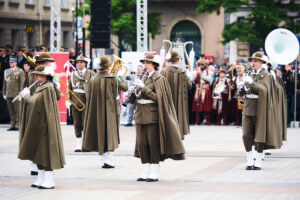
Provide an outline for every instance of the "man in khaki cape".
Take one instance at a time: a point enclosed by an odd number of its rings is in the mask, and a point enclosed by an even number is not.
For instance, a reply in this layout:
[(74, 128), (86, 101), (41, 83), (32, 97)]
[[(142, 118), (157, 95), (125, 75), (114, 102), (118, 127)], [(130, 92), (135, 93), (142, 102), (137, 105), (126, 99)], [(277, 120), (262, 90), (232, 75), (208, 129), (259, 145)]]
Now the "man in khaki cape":
[(102, 168), (114, 168), (112, 160), (112, 155), (115, 149), (117, 149), (120, 142), (119, 135), (119, 125), (118, 112), (120, 104), (118, 97), (118, 88), (125, 92), (128, 89), (126, 81), (122, 81), (122, 79), (114, 74), (108, 73), (108, 69), (111, 64), (107, 57), (102, 56), (100, 59), (100, 67), (99, 71), (90, 81), (88, 87), (88, 97), (86, 107), (86, 114), (84, 128), (83, 144), (82, 151), (95, 151), (102, 155), (103, 164)]
[(166, 68), (161, 70), (161, 75), (163, 75), (167, 79), (170, 86), (173, 101), (176, 112), (180, 130), (182, 140), (183, 138), (184, 140), (184, 135), (186, 135), (190, 133), (189, 124), (189, 115), (188, 94), (188, 90), (192, 90), (192, 81), (190, 80), (188, 74), (185, 69), (180, 68), (178, 65), (180, 57), (176, 51), (172, 51), (174, 52), (171, 52), (171, 57), (169, 60), (170, 65)]
[[(21, 104), (20, 120), (19, 139), (19, 147), (20, 147), (24, 136), (27, 125), (29, 119), (29, 115), (32, 109), (30, 104), (25, 103), (24, 99), (23, 101), (22, 99)], [(39, 55), (35, 56), (35, 63), (30, 63), (36, 67), (40, 65), (45, 65), (46, 67), (50, 67), (52, 62), (55, 62), (51, 56), (47, 53), (42, 53)], [(32, 69), (28, 72), (28, 76), (26, 76), (23, 86), (25, 89), (25, 87), (29, 87), (31, 85), (36, 81), (35, 76)], [(31, 171), (31, 175), (38, 175), (38, 170), (37, 165), (31, 162), (30, 165)], [(58, 101), (61, 97), (61, 94), (56, 84), (54, 84), (54, 88), (56, 93), (57, 99)], [(33, 95), (38, 86), (38, 84), (34, 84), (30, 89), (30, 95)]]
[(29, 88), (25, 88), (21, 93), (27, 104), (31, 107), (27, 125), (19, 151), (18, 158), (22, 160), (30, 160), (38, 166), (38, 179), (32, 186), (41, 189), (52, 189), (55, 187), (53, 169), (60, 169), (64, 167), (65, 163), (63, 144), (62, 140), (60, 122), (57, 102), (57, 98), (53, 83), (48, 80), (52, 80), (51, 74), (53, 74), (50, 68), (40, 64), (33, 73), (38, 81), (38, 87), (31, 97)]
[[(253, 68), (251, 75), (244, 78), (245, 84), (240, 93), (241, 96), (246, 95), (243, 111), (243, 140), (246, 152), (247, 158), (246, 170), (261, 170), (262, 165), (263, 149), (277, 149), (281, 148), (283, 140), (286, 140), (286, 135), (281, 131), (275, 129), (281, 119), (276, 116), (279, 112), (277, 103), (279, 98), (283, 98), (277, 95), (283, 94), (278, 90), (277, 92), (276, 84), (271, 74), (261, 66), (264, 64), (263, 54), (259, 52), (255, 52), (251, 57)], [(252, 149), (252, 145), (255, 145), (255, 149), (257, 153), (255, 161), (254, 161)]]
[[(72, 114), (74, 122), (74, 126), (76, 139), (76, 147), (75, 152), (81, 152), (82, 146), (82, 133), (84, 124), (85, 112), (86, 109), (81, 110), (86, 103), (87, 96), (88, 90), (88, 85), (90, 80), (95, 74), (95, 72), (89, 69), (86, 69), (87, 61), (85, 57), (83, 56), (78, 56), (76, 60), (77, 69), (71, 73), (69, 81), (69, 87), (79, 99), (75, 98), (75, 96), (70, 94), (72, 102), (78, 107), (76, 109), (74, 105), (73, 105), (71, 109), (72, 109)], [(66, 104), (69, 109), (71, 103), (67, 101)], [(81, 102), (78, 101), (80, 100)]]
[(137, 79), (135, 83), (136, 87), (135, 96), (133, 95), (129, 102), (134, 102), (137, 98), (137, 104), (135, 117), (136, 129), (136, 138), (135, 157), (139, 157), (143, 165), (144, 172), (136, 181), (142, 181), (153, 182), (158, 181), (159, 169), (159, 162), (169, 158), (176, 160), (181, 160), (185, 159), (185, 150), (182, 143), (180, 131), (172, 98), (171, 90), (167, 79), (163, 76), (155, 72), (155, 71), (159, 65), (159, 61), (154, 59), (154, 56), (150, 54), (141, 60), (146, 70), (146, 73), (141, 80)]

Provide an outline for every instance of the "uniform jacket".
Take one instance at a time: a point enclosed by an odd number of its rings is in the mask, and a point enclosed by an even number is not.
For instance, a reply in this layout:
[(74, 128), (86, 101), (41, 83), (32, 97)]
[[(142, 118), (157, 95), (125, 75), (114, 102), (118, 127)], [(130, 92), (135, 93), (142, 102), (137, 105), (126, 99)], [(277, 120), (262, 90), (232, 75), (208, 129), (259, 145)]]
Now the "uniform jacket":
[(99, 72), (94, 76), (92, 77), (89, 83), (88, 88), (88, 97), (86, 105), (86, 116), (84, 125), (83, 150), (86, 151), (95, 151), (102, 155), (103, 153), (117, 149), (120, 142), (119, 137), (118, 116), (117, 112), (120, 105), (119, 99), (117, 99), (118, 95), (118, 91), (117, 87), (124, 91), (128, 90), (127, 89), (127, 85), (123, 89), (122, 85), (118, 85), (118, 81), (114, 75), (107, 72)]
[[(155, 72), (150, 78), (147, 78), (145, 74), (142, 79), (143, 83), (144, 81), (145, 86), (143, 89), (137, 88), (136, 92), (137, 94), (141, 93), (140, 97), (138, 97), (139, 101), (140, 99), (151, 100), (155, 102), (156, 103), (146, 104), (141, 104), (137, 103), (136, 108), (135, 119), (135, 123), (138, 124), (147, 124), (158, 123), (159, 121), (158, 107), (157, 100), (157, 96), (153, 79), (154, 78), (158, 76)], [(135, 96), (136, 95), (133, 95), (129, 102), (131, 103), (134, 102)], [(147, 92), (148, 90), (149, 94)]]
[(3, 92), (4, 96), (8, 97), (9, 98), (13, 98), (19, 94), (19, 93), (23, 88), (24, 81), (25, 77), (24, 72), (23, 70), (17, 67), (14, 67), (16, 68), (12, 71), (11, 69), (6, 69), (4, 73), (4, 77)]
[(57, 169), (63, 168), (65, 162), (63, 144), (61, 133), (60, 121), (56, 94), (53, 83), (46, 81), (45, 83), (37, 88), (35, 92), (32, 96), (28, 95), (25, 96), (25, 100), (28, 105), (32, 108), (30, 111), (28, 122), (24, 135), (23, 140), (20, 146), (18, 157), (23, 160), (30, 160), (37, 164), (41, 165), (46, 168)]
[[(84, 104), (86, 104), (86, 95), (88, 92), (88, 84), (90, 80), (95, 74), (95, 72), (91, 70), (87, 69), (86, 69), (85, 73), (81, 76), (78, 69), (74, 71), (73, 71), (71, 75), (70, 76), (69, 83), (69, 87)], [(71, 99), (77, 107), (81, 108), (82, 107), (83, 107), (81, 103), (72, 95), (70, 94), (71, 95)], [(84, 91), (85, 93), (76, 92), (76, 89), (79, 89)], [(75, 92), (74, 90), (75, 88)]]
[(170, 66), (166, 68), (165, 68), (161, 71), (161, 75), (163, 75), (168, 80), (170, 87), (173, 101), (177, 116), (181, 135), (181, 138), (184, 139), (184, 135), (186, 135), (190, 133), (189, 126), (189, 115), (188, 94), (188, 90), (192, 90), (192, 81), (188, 79), (186, 75), (186, 71), (182, 69), (177, 66)]

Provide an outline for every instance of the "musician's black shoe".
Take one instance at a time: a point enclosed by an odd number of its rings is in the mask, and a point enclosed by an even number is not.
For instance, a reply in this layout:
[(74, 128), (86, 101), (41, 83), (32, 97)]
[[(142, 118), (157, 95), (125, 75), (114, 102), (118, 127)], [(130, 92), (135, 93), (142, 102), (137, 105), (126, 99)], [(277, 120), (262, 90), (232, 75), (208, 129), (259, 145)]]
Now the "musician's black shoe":
[(147, 181), (147, 179), (139, 178), (138, 177), (137, 181)]
[(39, 186), (38, 188), (41, 189), (54, 189), (54, 186), (50, 187)]
[(38, 188), (40, 186), (33, 184), (30, 186), (33, 187)]
[(261, 170), (261, 167), (259, 167), (253, 166), (252, 170)]
[(105, 163), (103, 163), (105, 164), (101, 167), (106, 169), (115, 168), (115, 166), (113, 166), (109, 165)]
[(38, 175), (38, 172), (36, 171), (31, 171), (31, 175), (34, 176)]
[(253, 168), (253, 166), (247, 166), (246, 165), (245, 170), (252, 170)]
[(8, 129), (6, 130), (8, 131), (14, 131), (16, 129), (11, 127)]
[(19, 128), (14, 128), (14, 131), (19, 131)]
[(79, 149), (75, 149), (74, 153), (75, 152), (83, 152)]
[(133, 126), (133, 124), (132, 123), (129, 123), (125, 124), (125, 126)]
[(147, 182), (157, 182), (159, 180), (157, 179), (153, 179), (149, 178), (148, 177)]

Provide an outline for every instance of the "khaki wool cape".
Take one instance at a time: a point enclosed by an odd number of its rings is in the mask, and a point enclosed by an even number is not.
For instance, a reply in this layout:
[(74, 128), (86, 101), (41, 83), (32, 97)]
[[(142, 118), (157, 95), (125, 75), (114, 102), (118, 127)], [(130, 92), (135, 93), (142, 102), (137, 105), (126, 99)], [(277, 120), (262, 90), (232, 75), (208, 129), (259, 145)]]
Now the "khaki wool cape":
[(287, 113), (286, 96), (286, 92), (284, 84), (281, 78), (280, 78), (274, 74), (275, 75), (274, 77), (276, 92), (276, 97), (278, 97), (274, 99), (275, 109), (274, 121), (279, 123), (275, 123), (276, 127), (275, 129), (278, 138), (282, 138), (281, 142), (280, 139), (278, 142), (280, 143), (277, 145), (282, 145), (282, 141), (286, 141), (287, 139)]
[[(185, 150), (181, 139), (181, 135), (173, 102), (172, 98), (171, 91), (169, 84), (166, 78), (161, 75), (158, 75), (154, 82), (155, 87), (155, 91), (157, 95), (158, 103), (159, 121), (159, 125), (160, 147), (161, 153), (160, 160), (162, 161), (168, 158), (175, 160), (185, 160)], [(138, 145), (135, 145), (135, 151), (134, 156), (139, 157)]]
[[(20, 120), (19, 139), (19, 149), (20, 147), (25, 133), (25, 129), (26, 129), (29, 117), (30, 112), (31, 114), (31, 109), (32, 105), (31, 104), (27, 104), (23, 98), (21, 101)], [(28, 74), (29, 75), (25, 77), (24, 86), (23, 84), (24, 88), (27, 87), (28, 87), (36, 81), (35, 76), (32, 72), (33, 71), (29, 71)], [(38, 87), (38, 83), (31, 87), (30, 91), (30, 95), (33, 95), (35, 91)], [(59, 89), (55, 86), (54, 88), (56, 93), (57, 99), (58, 101), (61, 97), (61, 95)]]
[(178, 121), (181, 135), (181, 138), (184, 139), (184, 135), (186, 135), (190, 133), (189, 122), (189, 115), (188, 94), (188, 90), (192, 89), (192, 84), (189, 84), (189, 80), (186, 76), (186, 71), (175, 66), (169, 66), (161, 71), (161, 75), (163, 75), (168, 80), (174, 105)]
[(25, 96), (25, 100), (31, 108), (26, 129), (24, 135), (19, 151), (18, 158), (22, 160), (30, 160), (34, 163), (43, 166), (44, 168), (57, 169), (63, 168), (65, 164), (64, 152), (61, 131), (59, 115), (57, 103), (57, 96), (52, 82), (47, 81), (46, 83), (36, 89), (35, 93), (31, 96)]
[(105, 72), (99, 72), (90, 80), (88, 90), (88, 97), (86, 107), (86, 115), (84, 127), (83, 148), (82, 146), (83, 151), (95, 151), (102, 155), (106, 152), (113, 151), (118, 148), (120, 142), (119, 135), (119, 126), (118, 115), (120, 103), (119, 100), (116, 99), (118, 94), (116, 77), (112, 74)]
[(258, 101), (257, 118), (255, 129), (255, 135), (254, 142), (265, 143), (265, 149), (278, 149), (282, 147), (283, 142), (281, 141), (286, 140), (286, 125), (283, 124), (284, 121), (286, 124), (286, 104), (283, 102), (285, 97), (281, 87), (277, 86), (271, 74), (265, 70), (259, 74), (262, 78), (258, 84), (254, 84), (250, 87), (258, 87), (259, 95)]

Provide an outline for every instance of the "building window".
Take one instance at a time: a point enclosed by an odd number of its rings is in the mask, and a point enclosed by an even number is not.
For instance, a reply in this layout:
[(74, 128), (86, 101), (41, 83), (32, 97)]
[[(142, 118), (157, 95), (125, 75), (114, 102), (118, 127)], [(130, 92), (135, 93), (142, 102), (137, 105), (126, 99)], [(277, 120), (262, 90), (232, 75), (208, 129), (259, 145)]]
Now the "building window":
[(4, 45), (2, 44), (5, 44), (6, 40), (5, 42), (5, 37), (4, 32), (5, 34), (4, 29), (0, 29), (0, 45), (1, 43), (3, 47)]
[(11, 30), (12, 45), (13, 48), (17, 46), (18, 45), (20, 45), (20, 39), (19, 30), (15, 29)]
[[(193, 22), (188, 20), (184, 20), (179, 22), (172, 28), (171, 35), (171, 41), (174, 42), (177, 40), (176, 35), (179, 34), (181, 35), (181, 42), (183, 42), (192, 41), (194, 45), (195, 56), (198, 57), (200, 57), (201, 53), (201, 33), (199, 27)], [(187, 52), (189, 53), (192, 47), (193, 46), (189, 45), (187, 47)]]
[(61, 9), (69, 9), (69, 1), (67, 0), (61, 0)]
[(33, 5), (34, 4), (34, 0), (26, 0), (26, 4), (29, 5)]
[(19, 0), (9, 0), (9, 5), (14, 6), (18, 6), (19, 4)]
[(51, 0), (44, 0), (44, 7), (50, 7), (51, 5)]

